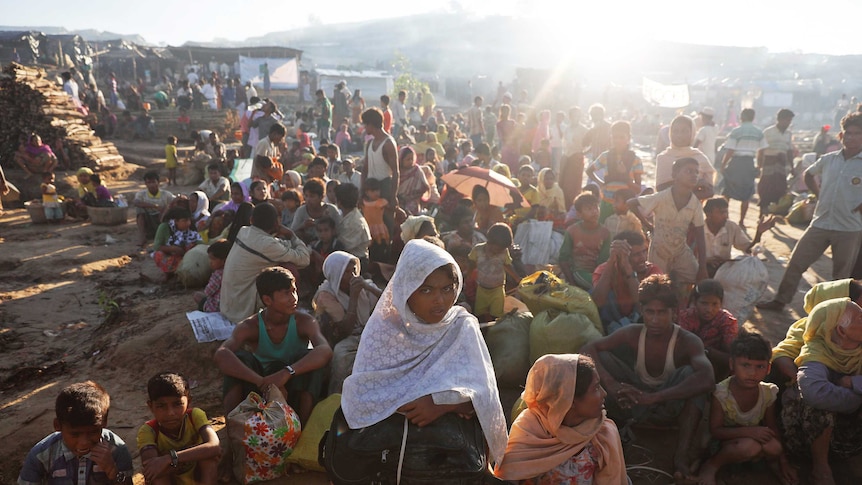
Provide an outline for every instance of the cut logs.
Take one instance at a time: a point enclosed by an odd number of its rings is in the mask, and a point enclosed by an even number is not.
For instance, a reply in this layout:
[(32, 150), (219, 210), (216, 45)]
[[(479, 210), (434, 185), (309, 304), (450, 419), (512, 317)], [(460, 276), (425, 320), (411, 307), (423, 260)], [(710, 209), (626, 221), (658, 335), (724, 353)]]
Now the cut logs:
[(50, 80), (46, 72), (42, 69), (11, 63), (4, 68), (0, 77), (0, 111), (4, 119), (0, 126), (0, 161), (7, 167), (14, 166), (13, 157), (20, 144), (21, 138), (33, 133), (39, 134), (45, 143), (57, 148), (60, 139), (74, 167), (87, 167), (97, 170), (110, 170), (123, 164), (125, 160), (114, 145), (95, 136), (86, 119), (60, 85)]

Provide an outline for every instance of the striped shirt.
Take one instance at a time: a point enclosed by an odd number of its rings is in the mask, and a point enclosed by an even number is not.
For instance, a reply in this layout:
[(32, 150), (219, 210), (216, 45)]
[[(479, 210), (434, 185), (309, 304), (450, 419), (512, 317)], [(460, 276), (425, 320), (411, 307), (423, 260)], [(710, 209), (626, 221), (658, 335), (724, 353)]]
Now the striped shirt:
[(731, 132), (726, 141), (724, 147), (728, 149), (734, 150), (734, 155), (739, 156), (755, 156), (757, 151), (768, 146), (766, 139), (762, 131), (750, 122), (743, 122), (740, 126), (736, 128)]

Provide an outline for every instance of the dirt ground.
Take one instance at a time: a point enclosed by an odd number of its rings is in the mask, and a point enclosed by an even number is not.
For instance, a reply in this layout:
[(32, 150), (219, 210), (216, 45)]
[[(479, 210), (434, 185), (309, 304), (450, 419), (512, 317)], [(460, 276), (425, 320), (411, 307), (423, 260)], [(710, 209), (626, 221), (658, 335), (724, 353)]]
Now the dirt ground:
[[(166, 368), (181, 371), (191, 380), (193, 403), (207, 412), (218, 430), (225, 424), (220, 404), (221, 379), (210, 358), (218, 343), (197, 344), (184, 313), (193, 309), (192, 290), (175, 290), (147, 281), (141, 274), (159, 274), (150, 258), (135, 246), (136, 232), (132, 209), (128, 224), (109, 227), (74, 221), (58, 225), (33, 225), (25, 209), (8, 209), (0, 219), (0, 421), (0, 484), (14, 484), (27, 451), (52, 430), (54, 398), (62, 386), (90, 378), (105, 386), (112, 398), (109, 426), (130, 445), (138, 472), (141, 468), (134, 445), (137, 428), (150, 417), (146, 405), (145, 379)], [(670, 472), (676, 433), (640, 430), (635, 444), (626, 448), (628, 465), (638, 467), (630, 473), (635, 484), (669, 484), (669, 478), (649, 468)], [(831, 264), (828, 251), (806, 274), (792, 305), (782, 312), (755, 313), (745, 326), (756, 328), (774, 343), (783, 338), (786, 329), (802, 312), (802, 296), (812, 284), (830, 278)], [(123, 144), (121, 149), (133, 163), (106, 175), (106, 184), (113, 192), (126, 193), (143, 188), (144, 164), (158, 169), (158, 147)], [(793, 245), (803, 229), (781, 224), (764, 236), (764, 259), (771, 277), (770, 292), (776, 288)], [(731, 469), (720, 476), (728, 483), (765, 485), (778, 482), (762, 468)], [(857, 483), (862, 476), (862, 465), (853, 462), (835, 465), (839, 483)], [(321, 474), (307, 473), (272, 482), (282, 484), (308, 484), (327, 483)], [(509, 409), (519, 390), (502, 390), (504, 408)], [(57, 181), (71, 184), (74, 176), (60, 172)], [(747, 227), (755, 227), (756, 208), (749, 213)], [(731, 204), (731, 218), (738, 218), (738, 204)], [(171, 188), (174, 193), (188, 193), (192, 187)], [(143, 484), (142, 474), (136, 473), (135, 484)], [(14, 171), (6, 175), (17, 181)]]

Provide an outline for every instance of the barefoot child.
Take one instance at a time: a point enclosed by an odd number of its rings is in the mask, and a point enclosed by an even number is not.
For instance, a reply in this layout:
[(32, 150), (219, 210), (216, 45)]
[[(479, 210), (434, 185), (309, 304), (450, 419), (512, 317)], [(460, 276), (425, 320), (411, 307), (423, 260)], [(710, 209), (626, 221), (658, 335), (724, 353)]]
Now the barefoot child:
[(730, 346), (738, 334), (737, 319), (728, 311), (722, 307), (724, 292), (720, 282), (713, 279), (703, 280), (694, 286), (690, 299), (691, 306), (680, 311), (677, 320), (680, 327), (693, 333), (702, 339), (707, 355), (715, 371), (716, 380), (721, 380), (729, 375)]
[(216, 241), (209, 246), (207, 250), (210, 268), (212, 269), (212, 273), (206, 286), (203, 291), (195, 292), (194, 297), (199, 309), (205, 312), (218, 312), (220, 303), (220, 292), (225, 262), (232, 246), (229, 241), (223, 239)]
[(155, 485), (212, 485), (216, 483), (218, 460), (221, 454), (219, 440), (204, 411), (198, 408), (189, 408), (190, 399), (188, 380), (177, 373), (163, 372), (152, 377), (147, 384), (148, 399), (147, 405), (155, 418), (138, 428), (137, 443), (142, 462), (144, 476), (148, 484)]
[(42, 176), (41, 193), (42, 191), (42, 203), (46, 217), (49, 222), (57, 223), (61, 222), (64, 218), (63, 210), (60, 204), (60, 198), (54, 184), (55, 176), (53, 172), (44, 172)]
[(783, 484), (796, 484), (796, 472), (790, 465), (784, 453), (778, 428), (775, 408), (778, 392), (776, 384), (761, 382), (769, 372), (771, 352), (770, 344), (759, 334), (742, 331), (731, 347), (731, 360), (732, 376), (717, 384), (713, 394), (710, 419), (710, 429), (713, 439), (720, 441), (720, 450), (701, 466), (698, 479), (701, 485), (715, 485), (715, 476), (721, 467), (727, 464), (745, 462), (765, 458)]
[(168, 185), (177, 185), (176, 176), (177, 168), (179, 164), (178, 160), (177, 145), (177, 137), (173, 136), (169, 136), (167, 139), (167, 143), (165, 146), (165, 154), (166, 160), (165, 167), (168, 171)]
[(508, 249), (512, 243), (512, 235), (510, 227), (504, 223), (497, 223), (490, 227), (487, 234), (487, 242), (474, 246), (468, 257), (478, 270), (478, 284), (476, 302), (473, 313), (482, 321), (490, 321), (504, 315), (505, 286), (507, 273), (518, 281), (520, 277), (514, 270), (512, 266), (512, 259)]
[(202, 240), (200, 235), (194, 228), (192, 224), (192, 216), (189, 210), (180, 207), (176, 207), (168, 211), (165, 218), (168, 221), (160, 225), (154, 240), (154, 249), (153, 258), (157, 266), (170, 278), (177, 270), (185, 253)]
[(568, 227), (559, 254), (559, 262), (563, 269), (567, 281), (588, 291), (592, 289), (592, 275), (597, 266), (608, 259), (611, 238), (610, 231), (599, 223), (599, 200), (591, 194), (583, 193), (575, 199), (574, 205), (582, 220)]
[[(111, 399), (104, 389), (93, 381), (71, 384), (62, 390), (55, 403), (54, 432), (35, 445), (25, 459), (17, 483), (23, 485), (88, 483), (113, 483), (131, 485), (133, 471), (132, 458), (123, 440), (106, 428)], [(75, 478), (82, 478), (79, 483)]]

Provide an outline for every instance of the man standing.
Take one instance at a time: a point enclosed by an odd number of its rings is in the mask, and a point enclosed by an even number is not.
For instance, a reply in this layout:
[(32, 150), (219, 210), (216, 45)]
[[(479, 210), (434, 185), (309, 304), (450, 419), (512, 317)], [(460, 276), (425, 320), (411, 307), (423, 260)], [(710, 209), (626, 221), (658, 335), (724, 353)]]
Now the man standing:
[(407, 112), (405, 104), (407, 94), (405, 90), (400, 90), (397, 96), (397, 100), (393, 102), (391, 106), (394, 126), (393, 127), (392, 135), (397, 138), (407, 124)]
[(286, 134), (286, 130), (284, 126), (277, 122), (271, 126), (267, 137), (263, 138), (257, 145), (254, 152), (251, 177), (257, 178), (271, 182), (273, 178), (269, 171), (273, 164), (273, 160), (280, 157), (278, 146), (282, 141)]
[[(759, 309), (780, 310), (792, 300), (803, 272), (821, 256), (831, 245), (833, 266), (832, 280), (849, 278), (862, 243), (862, 113), (854, 112), (844, 117), (841, 122), (842, 131), (838, 135), (843, 146), (842, 150), (826, 154), (819, 159), (804, 172), (805, 185), (817, 196), (817, 203), (812, 221), (794, 248), (789, 262), (774, 299), (757, 305)], [(815, 176), (821, 176), (821, 183), (817, 183)]]
[(332, 125), (333, 108), (332, 104), (321, 88), (316, 91), (317, 107), (319, 112), (319, 116), (317, 119), (318, 138), (321, 140), (330, 140), (330, 132)]
[(481, 107), (483, 102), (482, 96), (476, 96), (474, 99), (474, 105), (468, 110), (467, 115), (468, 124), (470, 135), (473, 145), (478, 147), (483, 140), (484, 128), (483, 112)]
[(582, 143), (582, 147), (589, 147), (588, 153), (591, 161), (595, 160), (604, 152), (610, 148), (610, 123), (605, 118), (605, 108), (600, 104), (595, 104), (590, 107), (589, 113), (592, 123), (592, 127), (585, 134)]
[(568, 123), (565, 127), (563, 150), (563, 158), (561, 162), (559, 182), (560, 186), (564, 192), (564, 200), (571, 201), (579, 194), (583, 184), (584, 160), (584, 138), (589, 129), (581, 122), (582, 116), (581, 107), (573, 106), (569, 111)]
[(361, 120), (365, 128), (365, 132), (374, 138), (365, 145), (365, 154), (362, 164), (364, 168), (362, 175), (362, 183), (364, 192), (365, 181), (370, 177), (381, 181), (381, 197), (390, 202), (384, 216), (388, 216), (387, 225), (394, 224), (393, 214), (398, 205), (396, 196), (400, 177), (396, 144), (395, 140), (383, 129), (383, 116), (378, 108), (374, 107), (368, 109), (362, 113)]
[(334, 94), (332, 99), (333, 109), (333, 124), (340, 126), (344, 119), (349, 117), (349, 109), (350, 93), (346, 85), (346, 81), (340, 81), (334, 88)]
[(755, 116), (755, 109), (747, 108), (742, 110), (740, 117), (742, 124), (731, 131), (724, 145), (726, 152), (722, 161), (721, 168), (724, 179), (724, 189), (722, 194), (725, 198), (739, 200), (741, 204), (739, 225), (744, 228), (744, 221), (749, 206), (749, 202), (755, 192), (755, 179), (757, 175), (757, 169), (754, 164), (755, 157), (760, 149), (767, 147), (763, 132), (753, 124)]
[(714, 116), (715, 112), (713, 108), (709, 107), (705, 107), (700, 111), (701, 127), (697, 132), (693, 146), (701, 150), (707, 157), (710, 163), (715, 167), (716, 149), (716, 142), (718, 131), (714, 121)]
[(768, 206), (772, 203), (777, 203), (787, 192), (787, 174), (792, 168), (793, 157), (792, 134), (789, 128), (795, 113), (788, 109), (780, 109), (777, 114), (776, 123), (763, 131), (768, 146), (757, 153), (757, 165), (761, 172), (761, 176), (757, 187), (761, 217), (768, 212)]

